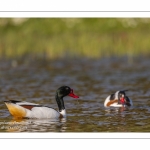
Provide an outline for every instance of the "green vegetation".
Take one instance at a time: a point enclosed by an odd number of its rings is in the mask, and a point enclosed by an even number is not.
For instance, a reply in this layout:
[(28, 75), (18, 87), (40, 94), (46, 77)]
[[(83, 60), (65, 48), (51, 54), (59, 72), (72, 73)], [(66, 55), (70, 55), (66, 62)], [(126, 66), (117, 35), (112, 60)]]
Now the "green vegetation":
[(10, 59), (14, 59), (27, 57), (34, 58), (42, 58), (51, 59), (67, 57), (80, 57), (97, 58), (113, 56), (123, 56), (125, 55), (130, 57), (140, 55), (150, 55), (150, 19), (146, 18), (0, 18), (0, 58)]

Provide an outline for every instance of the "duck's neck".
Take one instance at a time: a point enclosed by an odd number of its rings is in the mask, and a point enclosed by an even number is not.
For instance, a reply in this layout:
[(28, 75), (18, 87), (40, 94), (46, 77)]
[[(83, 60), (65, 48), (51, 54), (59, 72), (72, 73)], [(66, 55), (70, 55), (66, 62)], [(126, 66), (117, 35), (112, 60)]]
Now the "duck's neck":
[(56, 100), (59, 110), (59, 112), (63, 112), (61, 111), (65, 110), (64, 101), (63, 102), (63, 97), (59, 97), (57, 93), (56, 92), (56, 97), (55, 95)]

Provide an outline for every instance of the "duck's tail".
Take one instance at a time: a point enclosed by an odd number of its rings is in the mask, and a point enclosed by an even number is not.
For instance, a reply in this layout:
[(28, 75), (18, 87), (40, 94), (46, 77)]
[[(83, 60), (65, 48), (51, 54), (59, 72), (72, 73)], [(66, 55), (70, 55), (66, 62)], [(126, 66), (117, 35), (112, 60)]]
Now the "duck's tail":
[(4, 101), (4, 102), (6, 105), (11, 115), (12, 115), (17, 118), (24, 118), (26, 115), (26, 110), (20, 106), (15, 103), (19, 102), (20, 101), (11, 100), (9, 101)]

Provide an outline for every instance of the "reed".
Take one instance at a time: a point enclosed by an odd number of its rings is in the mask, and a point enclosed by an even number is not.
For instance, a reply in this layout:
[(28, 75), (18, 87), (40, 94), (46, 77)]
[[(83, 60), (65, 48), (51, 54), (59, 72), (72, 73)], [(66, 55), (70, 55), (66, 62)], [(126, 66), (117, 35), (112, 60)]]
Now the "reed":
[[(27, 19), (17, 24), (12, 21), (14, 19), (10, 19), (0, 19), (0, 58), (4, 58), (8, 59), (25, 57), (53, 59), (69, 57), (72, 58), (77, 57), (98, 58), (116, 56), (127, 56), (150, 55), (150, 41), (149, 43), (150, 36), (149, 32), (150, 28), (150, 19), (147, 19), (145, 22), (141, 19), (135, 19), (138, 25), (135, 26), (135, 22), (133, 23), (135, 27), (131, 26), (126, 27), (125, 19), (90, 19), (80, 19), (78, 18), (74, 19), (70, 18), (66, 19), (61, 18), (53, 19)], [(2, 24), (2, 20), (6, 22)]]

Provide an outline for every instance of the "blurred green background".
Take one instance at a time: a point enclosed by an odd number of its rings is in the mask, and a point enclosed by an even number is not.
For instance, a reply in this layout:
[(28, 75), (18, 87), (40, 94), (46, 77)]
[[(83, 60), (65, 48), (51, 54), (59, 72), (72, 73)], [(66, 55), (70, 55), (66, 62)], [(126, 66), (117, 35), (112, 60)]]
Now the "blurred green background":
[(120, 56), (134, 57), (135, 56), (150, 56), (150, 18), (0, 18), (0, 59), (21, 59), (25, 58), (38, 59), (48, 59), (67, 58), (71, 58), (82, 57), (98, 59), (103, 57)]

